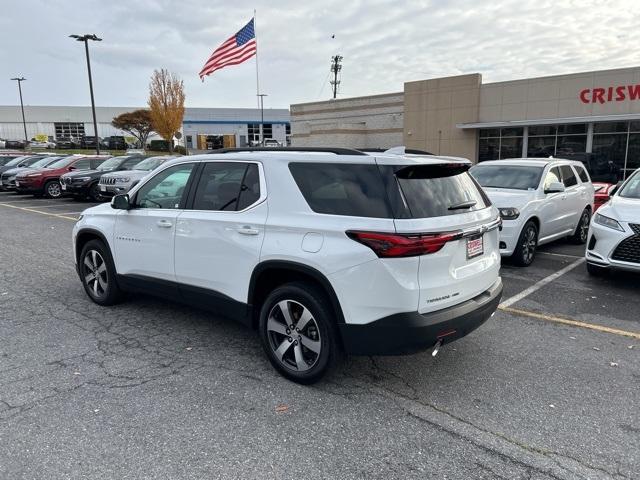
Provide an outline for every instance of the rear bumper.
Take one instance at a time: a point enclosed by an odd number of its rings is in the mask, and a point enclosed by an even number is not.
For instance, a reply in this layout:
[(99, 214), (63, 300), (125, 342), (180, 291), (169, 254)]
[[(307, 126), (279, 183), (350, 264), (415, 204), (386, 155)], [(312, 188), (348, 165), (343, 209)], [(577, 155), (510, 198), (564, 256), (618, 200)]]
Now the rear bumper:
[(411, 312), (395, 314), (370, 323), (361, 325), (351, 324), (339, 324), (340, 331), (346, 352), (353, 355), (397, 355), (415, 353), (433, 347), (440, 338), (444, 345), (467, 335), (484, 323), (496, 310), (502, 296), (502, 282), (500, 277), (490, 288), (470, 300), (448, 308), (426, 314)]

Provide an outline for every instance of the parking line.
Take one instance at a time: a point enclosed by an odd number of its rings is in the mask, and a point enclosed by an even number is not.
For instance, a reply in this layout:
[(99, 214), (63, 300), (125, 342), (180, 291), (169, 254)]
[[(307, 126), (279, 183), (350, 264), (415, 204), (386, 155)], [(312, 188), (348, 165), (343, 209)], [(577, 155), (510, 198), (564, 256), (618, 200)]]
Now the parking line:
[(589, 329), (601, 332), (613, 334), (632, 338), (640, 340), (640, 333), (619, 329), (609, 327), (597, 324), (593, 324), (564, 318), (551, 315), (547, 315), (535, 312), (508, 307), (503, 307), (502, 305), (497, 308), (502, 311), (518, 315), (525, 316), (556, 323)]
[(69, 220), (76, 221), (79, 219), (76, 217), (69, 217), (62, 214), (54, 214), (33, 209), (30, 208), (20, 207), (3, 203), (0, 203), (0, 206), (2, 206), (31, 212), (53, 217), (66, 219)]
[(537, 252), (538, 255), (546, 255), (562, 257), (575, 258), (582, 258), (582, 256), (568, 254), (564, 254), (552, 252)]
[(528, 296), (541, 288), (551, 282), (585, 262), (585, 259), (582, 257), (551, 275), (541, 280), (519, 293), (509, 298), (501, 303), (499, 307), (503, 308), (510, 307), (510, 306)]

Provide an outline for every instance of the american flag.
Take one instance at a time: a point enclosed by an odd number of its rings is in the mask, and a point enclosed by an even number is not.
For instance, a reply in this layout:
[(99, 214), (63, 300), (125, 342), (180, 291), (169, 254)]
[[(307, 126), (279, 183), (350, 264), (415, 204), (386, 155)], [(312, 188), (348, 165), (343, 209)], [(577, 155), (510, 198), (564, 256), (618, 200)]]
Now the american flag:
[(216, 71), (230, 65), (236, 65), (241, 63), (256, 55), (257, 49), (257, 42), (255, 36), (254, 21), (253, 17), (246, 25), (217, 48), (208, 59), (199, 74), (200, 78), (204, 81), (204, 76), (207, 76)]

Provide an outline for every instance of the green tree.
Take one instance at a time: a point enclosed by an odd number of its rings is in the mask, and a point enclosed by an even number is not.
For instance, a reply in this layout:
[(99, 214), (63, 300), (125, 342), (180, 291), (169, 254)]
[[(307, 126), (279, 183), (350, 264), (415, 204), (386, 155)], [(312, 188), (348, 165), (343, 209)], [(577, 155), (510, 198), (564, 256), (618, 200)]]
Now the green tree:
[(142, 147), (145, 148), (148, 136), (154, 131), (152, 123), (150, 111), (146, 109), (140, 109), (131, 112), (127, 112), (113, 118), (112, 122), (111, 122), (114, 127), (129, 133), (138, 139)]

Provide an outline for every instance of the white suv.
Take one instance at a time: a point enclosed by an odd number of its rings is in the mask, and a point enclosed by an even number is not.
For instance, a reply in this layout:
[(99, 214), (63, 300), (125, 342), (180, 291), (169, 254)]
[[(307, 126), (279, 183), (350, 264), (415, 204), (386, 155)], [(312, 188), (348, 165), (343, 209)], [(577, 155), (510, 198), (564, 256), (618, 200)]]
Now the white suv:
[(499, 209), (504, 223), (500, 236), (500, 251), (503, 256), (510, 256), (517, 265), (528, 266), (533, 262), (537, 246), (568, 236), (576, 243), (581, 244), (586, 243), (594, 199), (594, 189), (589, 176), (581, 162), (557, 159), (506, 159), (508, 160), (486, 161), (472, 167), (471, 173)]
[(78, 273), (88, 296), (99, 305), (110, 305), (119, 300), (123, 291), (146, 292), (204, 307), (257, 328), (270, 362), (287, 378), (302, 383), (317, 381), (342, 353), (371, 355), (409, 353), (441, 345), (470, 333), (494, 313), (502, 293), (498, 245), (499, 213), (468, 174), (469, 161), (442, 157), (384, 154), (368, 155), (352, 149), (246, 149), (224, 153), (183, 157), (169, 161), (140, 182), (130, 193), (85, 211), (73, 230), (73, 245)]

